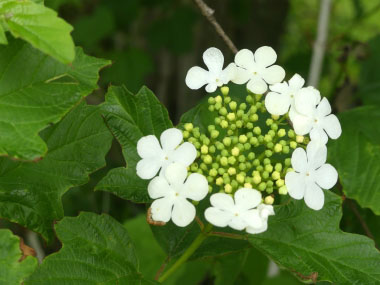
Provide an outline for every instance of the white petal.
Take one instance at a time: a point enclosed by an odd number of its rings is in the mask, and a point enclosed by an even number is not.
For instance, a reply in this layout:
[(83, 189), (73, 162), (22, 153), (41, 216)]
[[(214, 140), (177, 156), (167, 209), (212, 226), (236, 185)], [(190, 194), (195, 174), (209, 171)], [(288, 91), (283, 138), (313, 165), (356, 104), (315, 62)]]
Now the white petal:
[(293, 151), (291, 160), (292, 166), (293, 169), (298, 172), (302, 172), (306, 171), (308, 162), (307, 160), (307, 156), (305, 150), (301, 148), (298, 148)]
[(246, 231), (251, 234), (258, 234), (266, 231), (268, 227), (267, 221), (265, 220), (264, 220), (262, 225), (263, 226), (259, 228), (249, 227), (246, 228)]
[(241, 230), (245, 229), (248, 225), (243, 218), (243, 217), (233, 215), (232, 218), (228, 224), (228, 226), (236, 230)]
[(308, 88), (303, 88), (296, 93), (295, 100), (295, 107), (296, 111), (303, 115), (309, 116), (313, 116), (316, 111), (316, 103), (317, 105), (315, 91)]
[(293, 198), (298, 200), (303, 198), (304, 196), (306, 186), (305, 181), (305, 180), (301, 175), (303, 174), (299, 174), (295, 172), (288, 172), (285, 177), (285, 183), (288, 190), (290, 196)]
[(216, 91), (217, 87), (218, 87), (216, 83), (210, 83), (206, 85), (206, 88), (205, 88), (208, 93), (212, 93)]
[(305, 83), (305, 80), (298, 74), (294, 74), (292, 78), (289, 81), (289, 86), (294, 90), (298, 90), (302, 88)]
[(324, 117), (330, 114), (331, 112), (331, 107), (329, 101), (324, 97), (319, 104), (317, 108), (317, 113), (319, 117)]
[(233, 80), (236, 76), (237, 68), (235, 64), (234, 63), (230, 63), (222, 72), (221, 75), (221, 79), (223, 83), (223, 84), (227, 84), (229, 81)]
[(194, 219), (196, 214), (196, 210), (194, 205), (185, 199), (183, 198), (177, 198), (174, 203), (172, 215), (172, 219), (173, 223), (180, 227), (184, 227), (190, 224)]
[(320, 91), (312, 86), (307, 86), (309, 87), (304, 88), (310, 91), (313, 96), (313, 101), (314, 99), (315, 105), (316, 105), (320, 103), (321, 99)]
[(306, 149), (308, 159), (308, 163), (310, 167), (314, 170), (318, 168), (323, 165), (326, 161), (327, 157), (327, 147), (323, 144), (313, 141), (311, 141), (307, 146), (307, 151)]
[(224, 210), (231, 211), (233, 208), (234, 210), (234, 201), (232, 197), (230, 195), (222, 193), (217, 193), (212, 195), (211, 194), (210, 201), (211, 205), (222, 210)]
[(155, 135), (148, 135), (148, 136), (141, 137), (137, 143), (137, 151), (139, 155), (141, 158), (158, 157), (162, 152), (162, 150), (158, 140)]
[(151, 210), (152, 218), (154, 221), (158, 221), (167, 222), (170, 220), (172, 214), (173, 200), (172, 198), (162, 198), (154, 201), (151, 206)]
[(336, 139), (341, 135), (342, 131), (340, 123), (338, 119), (335, 115), (331, 114), (332, 115), (329, 115), (323, 119), (322, 125), (324, 129), (327, 133), (330, 138), (335, 139)]
[(203, 53), (203, 59), (205, 63), (209, 70), (215, 74), (219, 74), (222, 70), (223, 69), (224, 57), (221, 51), (214, 47), (212, 47), (208, 49)]
[(264, 218), (268, 218), (268, 216), (273, 215), (275, 215), (274, 209), (272, 205), (261, 204), (257, 207), (258, 211), (259, 209), (260, 217)]
[(200, 67), (196, 66), (190, 69), (187, 73), (185, 80), (186, 84), (189, 88), (194, 90), (197, 89), (201, 88), (203, 86), (208, 83), (209, 73), (209, 72)]
[(170, 187), (165, 178), (158, 176), (151, 180), (148, 186), (148, 191), (150, 198), (155, 199), (167, 196), (170, 191), (172, 191)]
[(180, 163), (187, 167), (188, 166), (193, 163), (196, 157), (196, 149), (194, 145), (188, 142), (185, 142), (176, 149), (169, 157), (172, 161)]
[(183, 138), (182, 132), (178, 129), (174, 128), (171, 128), (166, 130), (161, 134), (160, 139), (163, 150), (166, 152), (173, 150), (180, 144)]
[(256, 228), (259, 228), (263, 226), (263, 220), (260, 216), (259, 212), (257, 209), (253, 209), (253, 210), (246, 211), (243, 215), (243, 219), (248, 226)]
[(254, 68), (255, 64), (255, 59), (253, 54), (250, 50), (246, 49), (241, 49), (235, 56), (235, 61), (236, 65), (244, 68), (250, 71)]
[(320, 125), (315, 125), (311, 131), (310, 132), (310, 137), (311, 141), (317, 142), (320, 144), (327, 144), (328, 140), (328, 137), (326, 133)]
[(332, 165), (328, 164), (324, 164), (314, 173), (314, 177), (315, 181), (321, 188), (326, 189), (331, 189), (336, 183), (338, 179), (338, 174), (336, 170)]
[(322, 189), (314, 183), (308, 183), (306, 186), (305, 196), (304, 198), (306, 205), (310, 208), (315, 210), (319, 210), (323, 207), (324, 203), (324, 194)]
[(259, 205), (261, 201), (262, 196), (260, 192), (254, 189), (242, 188), (235, 192), (234, 197), (235, 201), (235, 205), (237, 206), (242, 210), (247, 210), (252, 209)]
[(177, 163), (173, 163), (166, 167), (165, 176), (170, 185), (181, 185), (183, 184), (185, 180), (187, 175), (187, 171), (186, 167), (181, 164)]
[(312, 118), (307, 116), (305, 116), (299, 113), (292, 107), (291, 106), (289, 113), (290, 120), (292, 121), (294, 130), (295, 131), (297, 135), (305, 135), (311, 131), (313, 124)]
[(205, 198), (208, 192), (208, 182), (206, 178), (202, 175), (197, 173), (192, 173), (187, 179), (183, 187), (183, 189), (181, 193), (187, 198), (197, 201), (199, 201)]
[(239, 67), (236, 67), (235, 71), (234, 76), (231, 80), (233, 83), (238, 84), (245, 84), (251, 77), (251, 73), (247, 70), (243, 68)]
[(150, 179), (154, 177), (158, 172), (162, 165), (162, 162), (158, 159), (144, 158), (137, 163), (136, 170), (138, 176), (143, 179)]
[(262, 94), (266, 92), (268, 87), (266, 82), (260, 77), (256, 76), (255, 76), (248, 82), (247, 86), (247, 90), (248, 89), (253, 93), (258, 94)]
[(277, 59), (277, 55), (273, 48), (268, 46), (264, 46), (259, 48), (255, 51), (254, 58), (255, 58), (255, 62), (259, 64), (260, 66), (267, 67), (275, 63), (276, 59)]
[(265, 69), (262, 74), (261, 74), (264, 80), (269, 84), (273, 84), (281, 82), (284, 79), (285, 75), (285, 71), (282, 67), (277, 65), (273, 65)]
[(265, 100), (265, 106), (268, 112), (273, 115), (282, 115), (289, 111), (290, 102), (290, 97), (284, 94), (279, 94), (275, 92), (270, 92), (266, 95)]
[(288, 83), (284, 82), (280, 82), (282, 83), (277, 83), (269, 86), (270, 90), (271, 90), (278, 93), (282, 94), (284, 93), (288, 93), (289, 88)]
[(210, 207), (206, 209), (205, 213), (205, 217), (207, 221), (216, 226), (221, 227), (226, 227), (232, 218), (233, 217), (232, 213), (213, 207)]

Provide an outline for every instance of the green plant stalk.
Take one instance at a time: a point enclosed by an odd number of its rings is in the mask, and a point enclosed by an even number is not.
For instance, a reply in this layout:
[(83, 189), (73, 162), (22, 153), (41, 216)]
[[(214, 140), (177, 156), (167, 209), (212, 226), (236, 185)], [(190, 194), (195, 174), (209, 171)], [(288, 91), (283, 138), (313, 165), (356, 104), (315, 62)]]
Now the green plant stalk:
[(184, 263), (188, 260), (191, 256), (199, 247), (203, 242), (209, 235), (208, 234), (211, 230), (213, 226), (211, 224), (207, 224), (204, 229), (195, 239), (178, 260), (158, 279), (159, 283), (164, 281), (173, 273)]

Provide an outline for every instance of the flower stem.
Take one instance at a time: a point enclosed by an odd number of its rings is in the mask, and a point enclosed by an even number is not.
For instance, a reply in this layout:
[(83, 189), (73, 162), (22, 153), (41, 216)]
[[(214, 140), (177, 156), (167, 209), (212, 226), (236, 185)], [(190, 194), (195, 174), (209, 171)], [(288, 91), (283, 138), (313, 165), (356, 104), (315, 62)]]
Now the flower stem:
[(181, 266), (181, 265), (187, 261), (190, 257), (199, 247), (208, 236), (208, 234), (211, 230), (212, 229), (212, 225), (211, 224), (207, 224), (204, 229), (195, 239), (192, 243), (186, 250), (180, 258), (158, 279), (159, 283), (164, 281)]

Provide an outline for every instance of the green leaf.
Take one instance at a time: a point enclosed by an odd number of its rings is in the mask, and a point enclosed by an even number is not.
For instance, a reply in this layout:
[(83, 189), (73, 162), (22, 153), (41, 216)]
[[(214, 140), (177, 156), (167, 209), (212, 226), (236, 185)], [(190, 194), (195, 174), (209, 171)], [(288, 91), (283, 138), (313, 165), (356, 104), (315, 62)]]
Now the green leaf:
[(34, 271), (37, 266), (37, 259), (31, 256), (27, 256), (24, 260), (20, 261), (23, 255), (23, 254), (20, 248), (20, 239), (12, 234), (12, 232), (6, 229), (0, 229), (0, 284), (9, 285), (17, 284), (21, 284), (24, 280), (27, 277)]
[(44, 141), (37, 134), (51, 123), (56, 123), (85, 96), (92, 92), (97, 87), (98, 73), (100, 69), (110, 62), (86, 56), (80, 48), (76, 49), (77, 55), (75, 60), (71, 66), (64, 65), (38, 51), (28, 44), (18, 40), (10, 40), (9, 46), (0, 46), (0, 154), (24, 160), (37, 160), (46, 154), (47, 147)]
[(267, 255), (282, 267), (286, 268), (305, 281), (327, 280), (336, 284), (380, 284), (380, 253), (374, 246), (374, 242), (367, 237), (342, 232), (339, 228), (339, 223), (342, 216), (341, 205), (341, 198), (329, 191), (325, 191), (325, 204), (322, 210), (316, 211), (308, 208), (303, 201), (293, 201), (286, 205), (275, 207), (276, 215), (270, 218), (267, 232), (259, 235), (252, 235), (250, 238), (251, 244)]
[[(166, 254), (156, 241), (144, 215), (140, 215), (135, 218), (127, 221), (125, 225), (136, 248), (136, 252), (141, 264), (141, 272), (145, 277), (153, 279), (166, 258)], [(193, 261), (187, 263), (182, 266), (163, 283), (167, 285), (171, 284), (175, 285), (181, 283), (182, 285), (189, 284), (187, 285), (199, 284), (203, 279), (210, 266), (210, 264), (204, 261)]]
[(143, 284), (143, 279), (141, 275), (138, 271), (139, 266), (134, 246), (125, 228), (115, 220), (107, 215), (97, 215), (93, 213), (82, 213), (77, 217), (66, 217), (56, 225), (56, 232), (63, 245), (60, 251), (47, 257), (42, 264), (28, 279), (24, 284), (52, 284), (56, 285), (65, 284)]
[(62, 19), (58, 17), (55, 11), (44, 6), (29, 0), (20, 1), (18, 0), (4, 0), (0, 2), (0, 14), (3, 18), (10, 32), (16, 37), (20, 37), (45, 53), (65, 63), (69, 63), (73, 61), (75, 56), (75, 50), (73, 41), (70, 35), (73, 27), (67, 23)]
[(347, 197), (357, 200), (361, 207), (369, 207), (375, 214), (380, 215), (380, 184), (376, 181), (380, 174), (380, 113), (377, 107), (361, 107), (340, 114), (339, 118), (342, 125), (342, 134), (339, 139), (330, 143), (329, 152), (331, 162), (338, 170), (340, 181), (343, 187), (343, 190)]
[(45, 130), (42, 135), (49, 148), (49, 152), (44, 159), (36, 163), (15, 162), (5, 158), (0, 159), (0, 217), (9, 219), (43, 235), (46, 239), (51, 240), (53, 233), (52, 225), (54, 221), (63, 218), (63, 212), (61, 197), (66, 191), (72, 187), (88, 183), (89, 174), (105, 165), (105, 155), (109, 149), (112, 138), (101, 117), (99, 107), (86, 105), (82, 103), (65, 117), (60, 123)]
[(136, 174), (136, 165), (140, 158), (137, 153), (136, 145), (138, 140), (143, 136), (150, 135), (155, 135), (159, 138), (160, 134), (165, 130), (172, 127), (167, 111), (152, 92), (146, 87), (142, 87), (135, 96), (124, 87), (110, 87), (106, 96), (106, 102), (102, 105), (103, 115), (107, 125), (115, 137), (121, 145), (124, 158), (127, 164), (126, 168), (122, 167), (111, 170), (103, 180), (96, 186), (96, 190), (101, 190), (110, 192), (125, 199), (133, 201), (137, 203), (141, 203), (150, 201), (147, 191), (147, 185), (149, 181), (140, 179)]
[(1, 23), (0, 24), (0, 44), (8, 44), (8, 41), (3, 27)]

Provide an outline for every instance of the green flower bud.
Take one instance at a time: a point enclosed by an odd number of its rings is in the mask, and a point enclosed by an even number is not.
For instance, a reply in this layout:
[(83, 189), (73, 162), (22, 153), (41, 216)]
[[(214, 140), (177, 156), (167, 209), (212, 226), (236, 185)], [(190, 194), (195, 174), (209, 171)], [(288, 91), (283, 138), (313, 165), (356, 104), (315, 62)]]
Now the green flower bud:
[(277, 153), (281, 152), (283, 148), (283, 146), (281, 144), (277, 143), (274, 147), (274, 151)]
[(235, 113), (228, 113), (227, 115), (227, 119), (230, 121), (234, 121), (236, 118), (236, 117)]
[(255, 114), (257, 111), (257, 107), (255, 106), (251, 106), (250, 111), (251, 114)]
[(261, 176), (257, 175), (255, 176), (253, 176), (252, 182), (257, 185), (261, 182)]
[[(222, 175), (227, 171), (223, 168), (219, 168), (218, 171), (219, 174)], [(223, 165), (222, 164), (222, 166), (223, 166)]]
[(252, 102), (254, 101), (252, 96), (251, 95), (247, 95), (246, 98), (246, 102), (250, 103), (254, 103)]
[(253, 133), (252, 132), (248, 132), (246, 133), (247, 139), (249, 139), (253, 137)]
[(258, 139), (259, 143), (263, 143), (264, 141), (264, 136), (260, 135), (259, 137), (258, 135)]
[(203, 162), (200, 164), (200, 168), (204, 171), (207, 171), (208, 169), (207, 165)]
[(293, 141), (290, 142), (290, 146), (292, 149), (296, 149), (297, 147), (297, 142)]
[(242, 183), (244, 183), (245, 178), (240, 172), (236, 177), (237, 182)]
[(253, 131), (256, 135), (260, 135), (261, 133), (261, 128), (257, 126), (253, 129)]
[(229, 152), (225, 149), (224, 148), (221, 152), (222, 157), (223, 156), (226, 156), (226, 158), (229, 154)]
[(196, 156), (198, 159), (200, 156), (200, 152), (198, 150)]
[(271, 196), (267, 196), (266, 198), (265, 196), (264, 203), (268, 205), (272, 205), (274, 202), (274, 198)]
[(231, 179), (228, 177), (227, 177), (223, 178), (224, 185), (225, 184), (230, 184), (231, 183)]
[(203, 161), (205, 162), (203, 163), (210, 164), (212, 163), (212, 157), (211, 156), (207, 154), (204, 159)]
[(218, 150), (223, 150), (224, 148), (224, 144), (220, 142), (216, 142), (215, 145)]
[(254, 105), (259, 109), (264, 105), (260, 102), (258, 102)]
[(183, 130), (183, 138), (187, 139), (188, 137), (189, 139), (190, 133), (189, 132), (185, 130), (184, 132)]
[(218, 175), (218, 171), (216, 169), (212, 168), (211, 170), (210, 168), (209, 174), (210, 176), (215, 177)]
[(285, 161), (285, 166), (290, 166), (291, 164), (291, 158), (286, 158)]
[(230, 184), (226, 184), (224, 187), (224, 188), (225, 193), (229, 194), (227, 193), (232, 193), (232, 189), (233, 190), (231, 185)]
[(269, 173), (266, 171), (264, 171), (261, 175), (263, 179), (268, 179), (269, 177)]
[(295, 137), (295, 133), (294, 130), (288, 130), (288, 137), (290, 138), (294, 138)]
[(219, 111), (219, 114), (223, 116), (226, 116), (227, 114), (228, 113), (226, 108), (225, 107), (221, 107)]
[(231, 124), (230, 126), (230, 130), (232, 130), (232, 131), (236, 130), (237, 127), (236, 124)]
[(222, 120), (220, 119), (222, 118), (216, 117), (214, 120), (215, 124), (220, 125)]
[(197, 163), (193, 163), (190, 167), (190, 169), (192, 172), (196, 172), (198, 169), (198, 164)]
[(278, 115), (274, 115), (272, 113), (271, 117), (275, 120), (278, 120), (280, 116)]
[(242, 117), (243, 122), (246, 123), (249, 121), (249, 116), (246, 114), (245, 113)]
[(232, 141), (230, 137), (224, 137), (223, 140), (224, 147), (225, 146), (229, 147), (230, 146)]
[(274, 183), (272, 180), (270, 180), (266, 182), (268, 187), (273, 187)]
[(194, 144), (194, 146), (197, 148), (195, 149), (200, 149), (201, 145), (197, 140)]
[(279, 137), (284, 137), (286, 134), (286, 130), (282, 128), (283, 129), (278, 130), (278, 132), (277, 133)]
[(275, 170), (272, 174), (272, 178), (275, 180), (281, 179), (280, 178), (280, 172), (276, 171)]
[(219, 164), (215, 162), (213, 163), (212, 164), (212, 168), (217, 169), (219, 168)]
[(237, 112), (237, 116), (238, 118), (242, 118), (244, 114), (244, 111), (242, 110), (238, 110)]
[(267, 143), (271, 142), (272, 141), (272, 137), (268, 134), (267, 133), (264, 137), (264, 141)]
[(203, 175), (203, 173), (202, 169), (198, 169), (197, 172), (198, 173), (202, 175)]
[(279, 194), (282, 195), (286, 195), (288, 192), (287, 188), (285, 185), (279, 188)]
[(252, 178), (250, 177), (245, 177), (245, 182), (251, 184), (252, 184)]
[(276, 171), (281, 172), (282, 170), (282, 164), (280, 163), (276, 163), (275, 168)]
[(280, 187), (284, 186), (284, 180), (282, 179), (278, 179), (276, 182), (276, 186)]
[(232, 156), (228, 157), (228, 162), (230, 165), (234, 165), (236, 162), (236, 158)]
[(268, 118), (266, 121), (266, 125), (269, 126), (271, 126), (273, 123), (273, 119)]
[(225, 129), (226, 128), (228, 127), (228, 122), (226, 120), (222, 120), (220, 124), (221, 127)]
[(209, 105), (211, 106), (208, 106), (208, 110), (211, 112), (214, 112), (215, 111), (215, 107), (213, 105)]
[(215, 178), (211, 176), (207, 176), (207, 179), (208, 183), (213, 183), (214, 179)]
[(244, 163), (240, 163), (239, 165), (239, 169), (242, 171), (244, 171), (246, 168), (246, 164)]
[(286, 171), (286, 173), (294, 171), (294, 169), (289, 167)]
[(232, 138), (232, 144), (236, 145), (238, 142), (238, 138), (239, 137), (235, 136), (233, 137)]
[(273, 187), (268, 187), (268, 183), (267, 182), (267, 186), (265, 191), (269, 194), (273, 193)]
[(240, 135), (239, 138), (239, 142), (244, 144), (245, 143), (246, 143), (248, 139), (246, 135)]
[(203, 144), (208, 145), (210, 144), (210, 139), (208, 137), (204, 136), (202, 139)]
[(278, 129), (278, 125), (275, 123), (274, 122), (271, 126), (271, 128), (273, 131), (277, 131)]
[(260, 191), (264, 191), (266, 187), (266, 183), (265, 182), (261, 182), (258, 186), (258, 190)]
[(221, 186), (223, 183), (224, 182), (222, 177), (218, 177), (215, 182), (216, 185)]
[(255, 94), (255, 97), (256, 101), (259, 101), (262, 97), (264, 95), (260, 94)]
[(254, 170), (253, 172), (252, 170), (252, 174), (253, 178), (255, 176), (260, 176), (260, 172), (256, 170)]
[(272, 138), (275, 137), (276, 133), (275, 131), (271, 130), (269, 130), (268, 133), (268, 135), (272, 137)]
[(251, 169), (252, 167), (252, 163), (247, 161), (246, 163), (245, 161), (246, 169)]
[(250, 141), (249, 141), (251, 145), (255, 145), (254, 146), (258, 144), (259, 142), (259, 140), (255, 137), (250, 138)]
[(239, 184), (236, 180), (232, 180), (231, 183), (231, 187), (232, 185), (233, 189), (237, 189), (239, 185)]
[(224, 96), (227, 96), (229, 93), (229, 87), (228, 86), (224, 86), (220, 88), (221, 91)]
[(216, 102), (215, 98), (213, 97), (209, 97), (208, 99), (208, 103), (211, 105), (215, 104)]
[(232, 136), (234, 133), (234, 131), (230, 129), (228, 130), (227, 131), (227, 135)]
[(245, 162), (245, 158), (246, 159), (244, 155), (239, 155), (238, 160), (240, 162)]
[(185, 123), (184, 125), (184, 129), (189, 132), (191, 132), (193, 129), (193, 124), (191, 123)]
[(255, 153), (254, 152), (250, 152), (247, 157), (249, 160), (253, 160), (255, 157)]
[(249, 143), (245, 143), (244, 146), (244, 150), (249, 150), (251, 148), (251, 144)]
[(225, 100), (226, 105), (227, 104), (231, 102), (232, 99), (230, 97), (226, 97)]
[(252, 163), (254, 167), (255, 166), (256, 167), (260, 165), (260, 160), (258, 159), (254, 159)]
[(217, 102), (217, 104), (216, 102), (214, 106), (215, 110), (220, 110), (222, 107), (222, 103)]
[(228, 161), (227, 157), (222, 157), (220, 160), (220, 164), (223, 166), (227, 166), (228, 165)]
[(297, 135), (296, 138), (296, 142), (299, 143), (303, 143), (304, 141), (304, 136)]
[(207, 127), (209, 132), (211, 133), (214, 129), (215, 131), (215, 125), (208, 125), (208, 127)]
[(265, 153), (266, 158), (267, 157), (271, 157), (273, 154), (273, 152), (269, 150), (266, 150)]
[(263, 166), (260, 165), (256, 167), (257, 171), (261, 172), (261, 170), (262, 172), (264, 168), (263, 167)]
[(267, 143), (266, 147), (267, 145), (267, 148), (272, 149), (274, 148), (274, 144), (272, 142), (268, 142), (270, 143)]
[(245, 103), (241, 103), (239, 106), (239, 109), (242, 110), (246, 110), (247, 106)]
[(214, 145), (211, 145), (209, 148), (209, 152), (211, 153), (215, 153), (216, 149)]
[(279, 142), (282, 146), (286, 146), (287, 144), (288, 143), (284, 140), (280, 140), (280, 142)]
[(236, 122), (236, 127), (238, 128), (242, 128), (243, 126), (243, 121), (239, 120), (237, 121)]
[(290, 150), (289, 146), (285, 146), (284, 145), (283, 150), (282, 152), (285, 154), (287, 154), (291, 151)]
[(230, 109), (233, 111), (235, 111), (237, 107), (237, 102), (233, 101), (232, 100), (229, 104)]
[(234, 156), (238, 156), (240, 152), (240, 151), (238, 147), (234, 147), (231, 151), (231, 154)]
[(244, 186), (244, 188), (253, 189), (253, 187), (251, 183), (245, 183)]
[(208, 152), (208, 147), (206, 145), (202, 145), (201, 149), (201, 153), (203, 154), (207, 154)]
[(222, 97), (219, 95), (215, 97), (215, 102), (218, 103), (222, 103)]
[(254, 126), (253, 123), (249, 122), (246, 124), (246, 128), (251, 130), (251, 128), (252, 130)]
[(263, 165), (267, 165), (271, 164), (271, 160), (268, 158), (264, 158), (263, 163)]
[(266, 164), (264, 168), (265, 170), (266, 171), (270, 173), (273, 171), (273, 166), (271, 164), (267, 164), (267, 166)]

